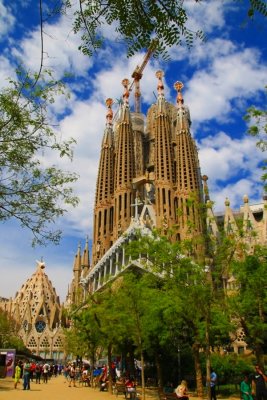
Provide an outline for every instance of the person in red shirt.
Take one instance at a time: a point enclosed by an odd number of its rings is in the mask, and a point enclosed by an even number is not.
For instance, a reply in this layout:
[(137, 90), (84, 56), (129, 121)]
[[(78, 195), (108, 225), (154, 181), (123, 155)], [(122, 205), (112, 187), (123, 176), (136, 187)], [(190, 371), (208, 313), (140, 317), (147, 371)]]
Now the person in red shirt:
[(136, 389), (135, 385), (136, 386), (134, 381), (130, 376), (125, 382), (126, 392), (126, 396), (128, 392), (130, 395), (130, 399), (134, 399), (136, 396)]

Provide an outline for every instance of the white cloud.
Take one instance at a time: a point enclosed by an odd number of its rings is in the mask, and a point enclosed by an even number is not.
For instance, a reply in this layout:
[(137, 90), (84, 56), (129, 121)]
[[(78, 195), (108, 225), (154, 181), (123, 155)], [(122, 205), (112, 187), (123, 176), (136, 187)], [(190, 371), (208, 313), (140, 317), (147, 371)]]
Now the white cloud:
[(15, 71), (9, 60), (4, 56), (0, 55), (0, 88), (6, 87), (9, 86), (8, 79), (8, 78), (15, 79), (16, 77)]
[(207, 63), (212, 62), (218, 58), (218, 57), (222, 58), (223, 57), (228, 56), (236, 52), (237, 52), (237, 47), (234, 43), (229, 40), (220, 38), (216, 38), (205, 43), (201, 43), (197, 46), (194, 47), (191, 51), (186, 54), (188, 58), (190, 65), (194, 65), (201, 66), (201, 62)]
[[(250, 99), (259, 91), (263, 91), (266, 81), (267, 71), (267, 67), (260, 64), (260, 55), (258, 50), (252, 49), (245, 49), (244, 51), (240, 51), (227, 55), (215, 57), (210, 66), (202, 70), (196, 71), (191, 80), (186, 83), (186, 92), (185, 99), (186, 103), (190, 105), (192, 119), (195, 123), (213, 119), (219, 120), (226, 117), (231, 112), (233, 100), (244, 99)], [(237, 110), (233, 109), (234, 113)]]
[(219, 132), (218, 134), (203, 139), (200, 144), (199, 154), (201, 167), (202, 171), (209, 176), (212, 181), (225, 181), (244, 172), (248, 175), (252, 175), (254, 170), (258, 168), (259, 163), (262, 161), (263, 155), (256, 147), (255, 143), (255, 139), (247, 136), (241, 139), (236, 139), (232, 138), (223, 132)]
[(65, 117), (60, 121), (58, 129), (63, 141), (72, 137), (78, 142), (74, 147), (74, 157), (71, 163), (67, 158), (59, 159), (56, 153), (52, 152), (44, 156), (41, 164), (45, 167), (54, 163), (64, 170), (78, 173), (80, 177), (73, 187), (80, 200), (80, 204), (74, 209), (69, 206), (69, 212), (60, 221), (60, 228), (64, 230), (65, 234), (72, 234), (77, 231), (86, 234), (92, 230), (94, 199), (99, 157), (102, 139), (105, 127), (105, 121), (106, 109), (105, 105), (98, 102), (88, 100), (86, 101), (73, 101), (71, 114)]
[[(140, 53), (129, 59), (124, 56), (114, 60), (110, 67), (99, 71), (93, 82), (94, 88), (94, 96), (100, 101), (104, 102), (106, 98), (110, 97), (115, 100), (121, 98), (124, 91), (121, 81), (125, 78), (129, 79), (130, 83), (133, 81), (132, 74), (136, 68), (142, 64), (145, 54), (146, 53)], [(158, 61), (152, 60), (146, 65), (140, 84), (143, 103), (150, 103), (156, 101), (152, 91), (156, 92), (157, 84), (157, 78), (155, 77), (155, 73), (159, 67)], [(133, 103), (134, 93), (134, 88), (133, 86), (130, 102)], [(166, 84), (165, 92), (168, 96), (169, 90)]]
[(211, 187), (210, 192), (210, 196), (211, 200), (215, 202), (214, 206), (215, 212), (224, 212), (225, 208), (225, 200), (227, 197), (230, 201), (230, 207), (234, 210), (239, 210), (243, 203), (243, 199), (244, 195), (248, 195), (251, 204), (255, 204), (262, 203), (262, 186), (257, 182), (252, 181), (248, 179), (242, 179), (232, 184), (228, 184), (223, 187)]
[(259, 198), (262, 190), (262, 186), (260, 182), (260, 178), (262, 171), (259, 167), (259, 163), (262, 161), (263, 155), (256, 147), (254, 138), (246, 136), (241, 139), (235, 139), (223, 132), (204, 138), (199, 144), (199, 156), (201, 168), (201, 172), (209, 177), (209, 185), (212, 196), (212, 200), (214, 200), (216, 209), (221, 209), (225, 198), (228, 197), (232, 198), (232, 203), (235, 208), (242, 202), (242, 197), (245, 193), (255, 200)]
[[(85, 56), (78, 51), (78, 47), (80, 44), (80, 35), (73, 35), (71, 23), (67, 17), (63, 16), (54, 24), (45, 24), (43, 29), (44, 33), (44, 66), (53, 69), (55, 77), (58, 79), (62, 78), (66, 72), (70, 72), (78, 76), (86, 76), (93, 62), (90, 58)], [(20, 57), (28, 68), (33, 71), (37, 71), (40, 65), (41, 57), (40, 26), (36, 28), (36, 29), (30, 32), (24, 37), (20, 43), (20, 49), (12, 49), (13, 56)]]
[(205, 31), (207, 33), (211, 32), (215, 29), (217, 30), (221, 28), (225, 25), (225, 14), (229, 6), (226, 1), (216, 0), (206, 0), (196, 3), (195, 0), (187, 0), (184, 5), (188, 12), (189, 22), (188, 27), (195, 31), (200, 29)]
[(1, 273), (0, 296), (8, 298), (13, 297), (25, 282), (36, 271), (36, 260), (43, 258), (46, 264), (46, 269), (45, 271), (55, 288), (57, 293), (60, 297), (61, 303), (65, 300), (67, 289), (72, 277), (72, 265), (77, 247), (77, 241), (73, 242), (70, 250), (69, 244), (62, 241), (60, 247), (50, 245), (49, 248), (39, 248), (33, 249), (30, 245), (30, 237), (29, 232), (23, 231), (15, 224), (10, 225), (8, 224), (2, 224), (3, 228), (0, 232), (1, 250), (0, 248), (1, 264)]
[(4, 0), (0, 0), (0, 41), (4, 40), (9, 32), (13, 30), (15, 23), (15, 17), (13, 16), (11, 8), (7, 6), (4, 4)]

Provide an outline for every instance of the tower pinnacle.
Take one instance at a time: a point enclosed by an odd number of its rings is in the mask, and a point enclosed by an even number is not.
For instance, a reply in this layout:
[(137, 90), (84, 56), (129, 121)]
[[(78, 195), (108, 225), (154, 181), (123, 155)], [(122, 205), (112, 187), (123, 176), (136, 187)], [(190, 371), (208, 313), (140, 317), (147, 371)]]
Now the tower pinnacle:
[(129, 102), (129, 94), (130, 96), (129, 87), (129, 80), (126, 78), (122, 80), (122, 84), (124, 87), (123, 100), (124, 104), (128, 104)]
[(182, 93), (181, 91), (184, 86), (182, 82), (178, 81), (176, 83), (175, 81), (174, 87), (177, 91), (177, 104), (180, 105), (184, 103), (183, 96), (182, 97)]
[(106, 103), (107, 108), (106, 119), (106, 124), (108, 125), (112, 125), (113, 116), (112, 105), (114, 104), (113, 99), (109, 98), (107, 98), (105, 103)]
[(158, 83), (157, 88), (158, 94), (159, 96), (164, 95), (164, 85), (162, 79), (164, 75), (164, 72), (162, 70), (158, 70), (155, 75), (158, 79)]

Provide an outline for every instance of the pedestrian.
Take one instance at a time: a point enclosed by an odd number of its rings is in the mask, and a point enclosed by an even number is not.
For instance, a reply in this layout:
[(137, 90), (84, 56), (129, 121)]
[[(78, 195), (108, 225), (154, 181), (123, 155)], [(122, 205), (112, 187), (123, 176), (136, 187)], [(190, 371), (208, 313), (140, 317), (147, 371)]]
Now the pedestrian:
[(189, 399), (188, 392), (187, 382), (184, 380), (182, 380), (180, 384), (179, 384), (175, 390), (175, 392), (177, 396), (180, 400), (187, 400)]
[(30, 365), (30, 379), (32, 383), (33, 381), (33, 380), (35, 376), (35, 370), (36, 366), (35, 362), (31, 362)]
[(241, 399), (244, 400), (253, 400), (252, 392), (251, 387), (249, 380), (249, 378), (247, 374), (245, 374), (243, 380), (240, 385)]
[(17, 388), (17, 384), (20, 383), (21, 373), (21, 366), (19, 361), (17, 361), (16, 364), (15, 368), (14, 381), (14, 386), (15, 390)]
[(63, 375), (65, 379), (65, 382), (69, 380), (69, 371), (70, 367), (67, 365), (65, 365), (63, 369)]
[(267, 377), (260, 367), (259, 365), (255, 365), (255, 373), (253, 374), (252, 381), (252, 392), (255, 396), (256, 400), (267, 400), (267, 391), (266, 387)]
[(38, 363), (37, 362), (35, 370), (35, 374), (36, 384), (40, 384), (41, 375), (42, 371), (41, 365)]
[(73, 387), (76, 387), (75, 374), (75, 365), (76, 364), (72, 363), (69, 369), (69, 387), (71, 387), (71, 383)]
[(28, 360), (26, 360), (23, 366), (23, 390), (30, 390), (30, 364)]
[(217, 379), (217, 375), (214, 370), (215, 369), (211, 368), (210, 381), (211, 396), (211, 400), (216, 400), (216, 389)]
[(44, 383), (48, 383), (48, 379), (49, 371), (50, 368), (48, 363), (45, 363), (43, 366), (43, 381)]

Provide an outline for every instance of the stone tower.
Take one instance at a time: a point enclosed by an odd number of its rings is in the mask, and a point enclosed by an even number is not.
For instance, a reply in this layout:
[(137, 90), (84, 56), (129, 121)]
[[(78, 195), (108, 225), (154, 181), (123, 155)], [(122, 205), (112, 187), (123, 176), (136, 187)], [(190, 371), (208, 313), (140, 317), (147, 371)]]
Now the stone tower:
[(140, 214), (144, 205), (152, 205), (155, 218), (152, 225), (165, 232), (175, 225), (174, 241), (192, 237), (202, 232), (202, 221), (197, 204), (203, 201), (202, 196), (202, 185), (196, 146), (190, 132), (190, 116), (188, 108), (185, 106), (181, 91), (184, 84), (178, 82), (174, 85), (178, 93), (176, 106), (167, 102), (164, 95), (163, 72), (157, 71), (156, 76), (158, 80), (157, 89), (158, 94), (156, 103), (149, 108), (146, 118), (141, 112), (131, 112), (129, 105), (129, 83), (127, 79), (122, 80), (124, 91), (118, 115), (113, 122), (112, 100), (108, 99), (106, 103), (107, 107), (106, 124), (102, 142), (97, 181), (94, 214), (94, 226), (92, 256), (92, 267), (101, 259), (117, 240), (128, 228), (135, 213)]
[[(127, 79), (123, 80), (124, 91), (118, 114), (113, 119), (112, 100), (107, 100), (106, 126), (104, 132), (101, 149), (96, 189), (94, 227), (91, 264), (78, 282), (74, 270), (74, 275), (71, 293), (83, 290), (84, 295), (99, 290), (109, 281), (114, 279), (128, 267), (142, 268), (143, 259), (133, 261), (126, 251), (127, 244), (140, 235), (151, 235), (151, 231), (156, 228), (163, 234), (167, 233), (170, 240), (177, 241), (194, 238), (194, 245), (186, 249), (187, 254), (197, 259), (208, 251), (208, 239), (203, 243), (207, 232), (215, 245), (223, 230), (228, 235), (242, 235), (242, 242), (252, 251), (256, 244), (267, 245), (267, 197), (264, 198), (264, 203), (250, 206), (248, 197), (244, 196), (244, 204), (238, 211), (230, 209), (230, 201), (226, 198), (224, 214), (214, 213), (213, 204), (210, 200), (206, 175), (201, 176), (196, 144), (190, 132), (191, 122), (189, 110), (184, 103), (182, 92), (183, 86), (182, 82), (175, 82), (174, 87), (177, 92), (175, 105), (165, 99), (162, 71), (157, 71), (157, 97), (155, 103), (149, 107), (145, 116), (137, 106), (134, 113), (129, 108), (129, 92), (131, 87)], [(231, 276), (224, 276), (225, 288), (234, 284)], [(239, 233), (240, 219), (244, 222)]]
[(68, 292), (66, 298), (65, 304), (64, 304), (66, 308), (70, 308), (73, 305), (77, 305), (82, 302), (84, 298), (84, 294), (83, 289), (80, 284), (80, 280), (87, 275), (90, 268), (90, 259), (89, 248), (88, 237), (87, 237), (85, 246), (83, 252), (81, 250), (81, 246), (79, 243), (77, 252), (75, 255), (73, 265), (73, 277), (70, 285), (68, 288)]
[(43, 261), (38, 261), (36, 270), (29, 279), (25, 282), (17, 293), (14, 299), (12, 299), (5, 305), (5, 309), (15, 320), (19, 327), (18, 333), (27, 348), (31, 350), (34, 354), (39, 355), (45, 358), (53, 358), (56, 360), (63, 360), (63, 350), (64, 334), (61, 326), (62, 318), (62, 308), (55, 290), (45, 271), (45, 265)]

